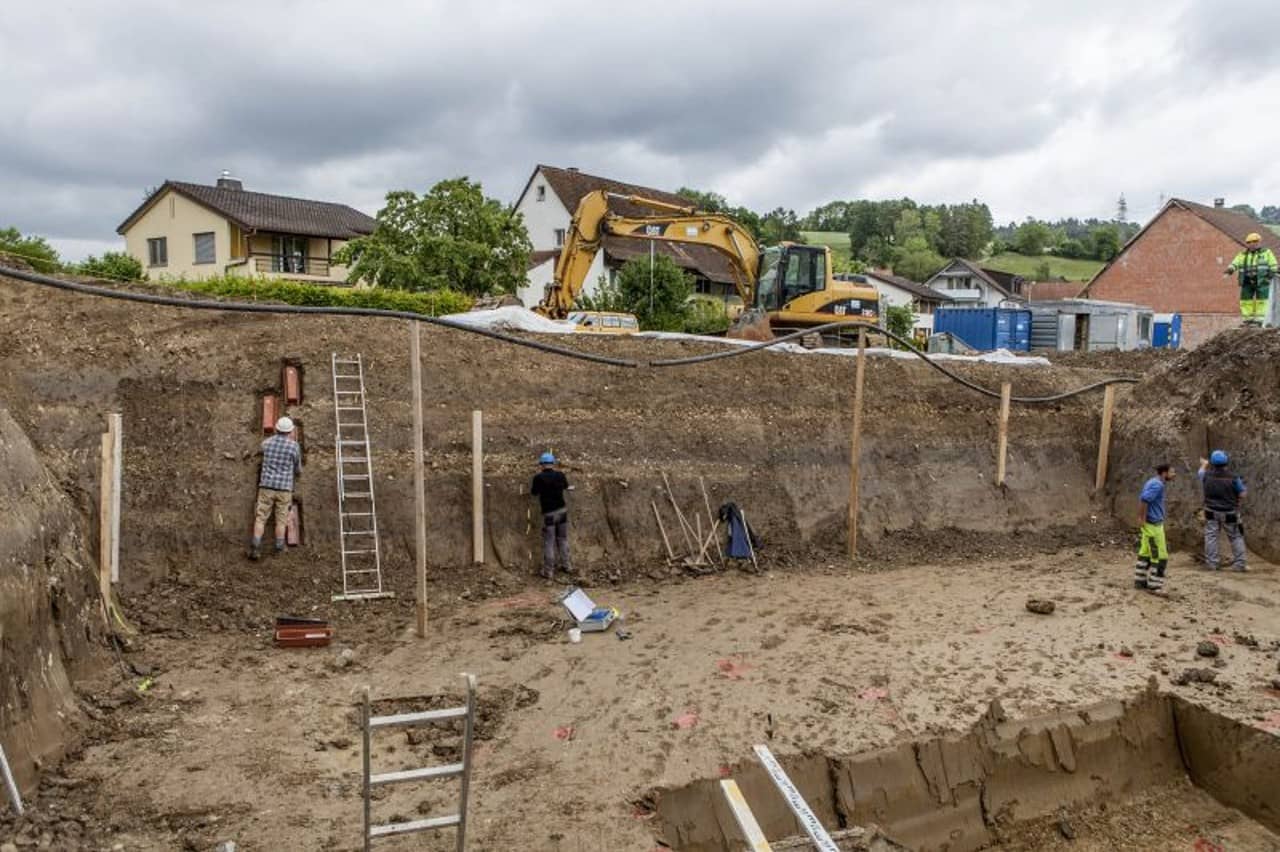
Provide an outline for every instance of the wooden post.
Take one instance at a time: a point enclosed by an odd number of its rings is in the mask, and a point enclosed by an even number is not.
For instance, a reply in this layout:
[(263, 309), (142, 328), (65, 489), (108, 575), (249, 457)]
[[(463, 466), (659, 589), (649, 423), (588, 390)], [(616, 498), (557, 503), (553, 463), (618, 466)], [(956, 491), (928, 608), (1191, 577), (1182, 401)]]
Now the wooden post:
[(1115, 384), (1105, 386), (1103, 406), (1095, 482), (1095, 494), (1100, 495), (1103, 491), (1106, 481), (1108, 464), (1109, 448), (1115, 393)]
[(849, 544), (849, 557), (856, 560), (857, 555), (860, 467), (860, 448), (862, 425), (863, 395), (866, 351), (866, 337), (863, 329), (858, 328), (858, 351), (856, 366), (853, 407), (853, 422), (851, 442), (850, 469), (850, 491), (848, 515)]
[(416, 320), (410, 322), (412, 404), (413, 408), (416, 559), (417, 578), (416, 591), (416, 630), (419, 638), (425, 638), (427, 621), (426, 553), (427, 549), (424, 468), (424, 435), (420, 336), (420, 323)]
[(473, 563), (483, 565), (485, 550), (484, 544), (483, 503), (483, 452), (482, 429), (482, 410), (472, 410), (472, 501)]
[(99, 577), (100, 593), (105, 604), (109, 607), (111, 598), (111, 555), (112, 551), (111, 538), (111, 498), (113, 471), (111, 456), (115, 444), (110, 432), (101, 434), (100, 496), (99, 555)]
[(111, 544), (110, 563), (110, 578), (112, 583), (118, 583), (120, 578), (119, 552), (121, 517), (122, 469), (123, 463), (122, 430), (122, 413), (113, 413), (108, 415), (108, 433), (111, 437), (112, 444), (111, 461), (111, 521), (110, 540)]
[(1008, 429), (1008, 423), (1010, 411), (1011, 391), (1011, 383), (1005, 381), (1001, 386), (1001, 399), (999, 416), (997, 458), (996, 486), (1001, 486), (1005, 485)]

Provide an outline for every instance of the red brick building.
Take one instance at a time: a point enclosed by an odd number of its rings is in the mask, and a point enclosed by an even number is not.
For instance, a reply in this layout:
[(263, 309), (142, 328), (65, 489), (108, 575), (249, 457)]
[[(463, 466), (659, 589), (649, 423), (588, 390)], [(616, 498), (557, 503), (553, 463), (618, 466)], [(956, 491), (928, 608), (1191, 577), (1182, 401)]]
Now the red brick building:
[(1223, 273), (1235, 255), (1243, 248), (1246, 235), (1253, 232), (1261, 234), (1264, 245), (1280, 253), (1280, 237), (1247, 215), (1219, 206), (1212, 207), (1174, 198), (1095, 276), (1082, 295), (1088, 298), (1134, 303), (1152, 307), (1158, 313), (1182, 313), (1183, 347), (1195, 347), (1217, 333), (1240, 324), (1238, 287), (1234, 278), (1224, 278)]

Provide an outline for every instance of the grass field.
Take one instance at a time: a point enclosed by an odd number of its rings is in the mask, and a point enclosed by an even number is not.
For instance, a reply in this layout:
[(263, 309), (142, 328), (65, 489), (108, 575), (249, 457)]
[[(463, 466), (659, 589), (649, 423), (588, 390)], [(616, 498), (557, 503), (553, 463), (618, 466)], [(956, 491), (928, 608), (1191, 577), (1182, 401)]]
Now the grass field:
[(1012, 273), (1031, 279), (1035, 278), (1037, 267), (1046, 262), (1049, 264), (1051, 276), (1055, 278), (1060, 276), (1072, 281), (1089, 281), (1104, 265), (1101, 261), (1082, 259), (1068, 259), (1051, 255), (1027, 256), (1014, 253), (1006, 253), (990, 257), (980, 262), (983, 267)]
[(801, 234), (806, 243), (812, 245), (825, 245), (830, 248), (833, 256), (833, 262), (843, 265), (848, 262), (850, 255), (850, 243), (849, 234), (842, 232), (818, 231), (803, 231)]

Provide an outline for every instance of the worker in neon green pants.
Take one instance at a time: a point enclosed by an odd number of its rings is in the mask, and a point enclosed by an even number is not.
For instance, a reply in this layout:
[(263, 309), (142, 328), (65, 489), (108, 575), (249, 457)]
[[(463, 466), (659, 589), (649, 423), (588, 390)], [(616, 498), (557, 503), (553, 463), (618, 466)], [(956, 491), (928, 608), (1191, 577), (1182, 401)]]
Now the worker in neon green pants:
[(1242, 318), (1247, 325), (1264, 325), (1267, 315), (1273, 277), (1280, 266), (1273, 251), (1262, 247), (1260, 233), (1249, 233), (1245, 239), (1246, 249), (1237, 254), (1225, 274), (1237, 274), (1240, 288), (1240, 306)]
[(1155, 470), (1155, 475), (1146, 482), (1140, 494), (1139, 534), (1140, 540), (1135, 575), (1135, 588), (1158, 592), (1163, 590), (1168, 559), (1168, 551), (1164, 526), (1166, 513), (1165, 506), (1166, 484), (1176, 478), (1170, 464), (1159, 464)]

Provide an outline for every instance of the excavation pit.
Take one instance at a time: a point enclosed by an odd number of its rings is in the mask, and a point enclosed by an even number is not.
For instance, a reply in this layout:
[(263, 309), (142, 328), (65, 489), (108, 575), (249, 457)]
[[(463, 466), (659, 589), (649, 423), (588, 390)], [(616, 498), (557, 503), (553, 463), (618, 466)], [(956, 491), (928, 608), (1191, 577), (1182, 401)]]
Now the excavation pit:
[[(1276, 849), (1280, 837), (1280, 737), (1225, 717), (1181, 698), (1151, 691), (1126, 701), (1109, 701), (1074, 710), (1026, 719), (1006, 719), (997, 703), (965, 734), (917, 740), (848, 756), (805, 754), (779, 758), (790, 777), (824, 825), (833, 832), (874, 825), (911, 850), (961, 852), (992, 847), (1038, 849), (1069, 842), (1073, 849), (1131, 848)], [(718, 852), (748, 848), (714, 778), (654, 793), (658, 841), (680, 852)], [(802, 830), (760, 764), (748, 759), (730, 770), (767, 838), (781, 840), (798, 836)], [(840, 840), (842, 850), (878, 848), (853, 837)]]

